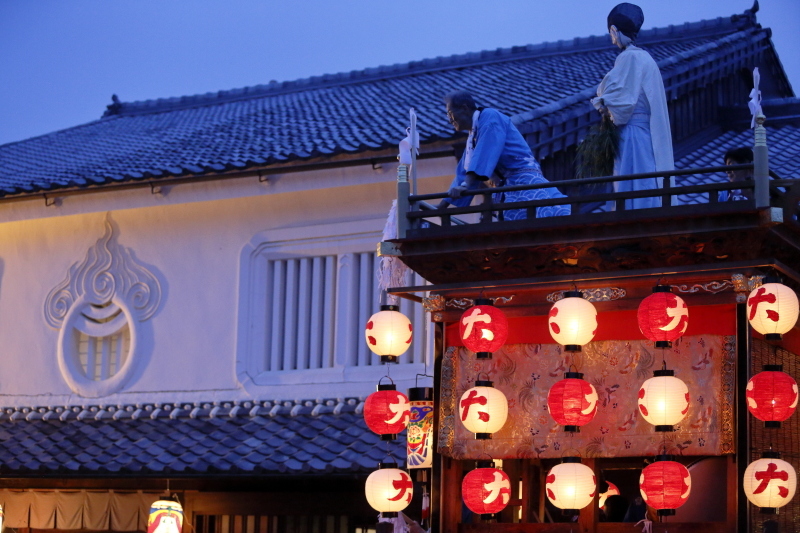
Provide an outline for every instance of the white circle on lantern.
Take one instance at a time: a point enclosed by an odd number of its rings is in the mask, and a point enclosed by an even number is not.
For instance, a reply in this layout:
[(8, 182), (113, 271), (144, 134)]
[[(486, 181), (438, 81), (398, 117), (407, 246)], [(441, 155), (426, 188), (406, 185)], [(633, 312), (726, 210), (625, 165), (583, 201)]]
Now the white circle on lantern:
[(410, 345), (412, 337), (412, 328), (410, 320), (404, 315), (398, 311), (388, 310), (383, 310), (371, 316), (365, 329), (365, 338), (368, 346), (372, 352), (380, 356), (398, 356), (406, 352)]
[(494, 433), (500, 430), (506, 422), (508, 411), (508, 403), (504, 394), (494, 387), (479, 386), (466, 390), (459, 401), (459, 417), (466, 429), (474, 433)]
[(554, 340), (561, 345), (585, 345), (593, 339), (597, 328), (597, 311), (593, 304), (581, 297), (566, 297), (556, 302), (551, 308), (548, 318), (548, 327)]
[(673, 376), (656, 376), (645, 381), (640, 389), (638, 401), (639, 410), (645, 420), (654, 425), (676, 425), (687, 415), (689, 403), (687, 385), (681, 380)]
[(743, 488), (748, 500), (758, 507), (777, 508), (784, 506), (791, 501), (796, 492), (797, 478), (795, 470), (788, 462), (775, 458), (761, 458), (748, 465), (743, 477)]
[(399, 512), (406, 508), (409, 504), (413, 495), (413, 484), (410, 477), (405, 471), (395, 468), (383, 468), (373, 472), (368, 476), (365, 486), (365, 495), (370, 506), (378, 512)]
[(782, 283), (767, 283), (751, 291), (747, 301), (747, 307), (748, 319), (752, 327), (761, 334), (784, 334), (791, 330), (797, 322), (798, 316), (798, 299), (794, 291)]
[(553, 467), (548, 473), (546, 480), (546, 493), (548, 498), (553, 505), (561, 509), (581, 509), (591, 504), (594, 498), (596, 490), (596, 484), (593, 470), (582, 463), (562, 463)]

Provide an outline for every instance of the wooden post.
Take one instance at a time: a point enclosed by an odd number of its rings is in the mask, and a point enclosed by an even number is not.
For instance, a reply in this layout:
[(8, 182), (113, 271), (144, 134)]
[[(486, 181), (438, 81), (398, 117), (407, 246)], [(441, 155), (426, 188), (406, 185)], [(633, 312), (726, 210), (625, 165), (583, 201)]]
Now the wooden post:
[(763, 114), (759, 114), (755, 119), (757, 124), (754, 130), (754, 170), (755, 192), (756, 208), (768, 208), (770, 203), (769, 186), (768, 149), (766, 139), (766, 130), (763, 124), (767, 118)]
[[(596, 489), (595, 491), (595, 496), (591, 503), (586, 507), (580, 510), (580, 513), (578, 521), (579, 531), (582, 533), (596, 533), (596, 527), (599, 517), (599, 508), (597, 504), (598, 499)], [(597, 471), (597, 461), (593, 458), (584, 458), (581, 462), (590, 468), (596, 473)]]
[(399, 164), (397, 171), (397, 237), (401, 239), (405, 238), (409, 225), (407, 214), (409, 210), (409, 166), (404, 164)]
[(747, 303), (737, 303), (736, 314), (737, 351), (736, 364), (736, 391), (735, 402), (736, 424), (736, 446), (735, 457), (737, 473), (736, 477), (738, 489), (737, 508), (737, 531), (748, 531), (750, 518), (748, 501), (745, 495), (741, 480), (751, 459), (748, 410), (746, 404), (745, 392), (749, 379), (751, 342), (749, 322), (747, 318)]

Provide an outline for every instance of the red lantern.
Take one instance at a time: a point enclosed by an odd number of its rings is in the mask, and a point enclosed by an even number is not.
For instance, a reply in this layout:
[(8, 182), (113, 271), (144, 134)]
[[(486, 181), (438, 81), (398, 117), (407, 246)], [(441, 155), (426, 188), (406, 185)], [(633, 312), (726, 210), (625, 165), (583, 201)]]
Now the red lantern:
[(467, 310), (462, 316), (459, 323), (459, 333), (465, 347), (474, 352), (479, 359), (491, 359), (491, 352), (496, 351), (505, 344), (508, 334), (508, 322), (503, 312), (491, 304), (491, 300), (485, 299), (476, 299), (475, 306)]
[(574, 432), (579, 431), (579, 427), (589, 423), (594, 417), (597, 411), (598, 394), (594, 386), (582, 379), (584, 374), (576, 372), (566, 372), (565, 378), (555, 383), (548, 393), (548, 409), (553, 419), (559, 424), (565, 427), (565, 431)]
[(657, 510), (659, 516), (675, 515), (674, 510), (683, 505), (688, 500), (691, 489), (691, 477), (687, 468), (681, 464), (672, 460), (672, 456), (662, 455), (657, 457), (656, 461), (644, 468), (640, 476), (640, 491), (646, 503)]
[(639, 327), (643, 335), (648, 339), (655, 342), (656, 348), (667, 348), (671, 346), (671, 342), (682, 336), (688, 327), (688, 309), (683, 299), (671, 293), (671, 287), (658, 284), (653, 290), (653, 294), (647, 297), (640, 303), (637, 314)]
[(781, 428), (781, 422), (787, 419), (794, 413), (798, 403), (798, 385), (792, 377), (782, 371), (782, 365), (765, 365), (763, 371), (753, 376), (748, 383), (746, 389), (746, 397), (748, 410), (757, 418), (765, 422), (765, 427)]
[(510, 479), (506, 473), (494, 467), (494, 463), (490, 461), (479, 461), (477, 468), (466, 475), (462, 483), (462, 497), (465, 504), (472, 512), (484, 515), (490, 515), (502, 511), (508, 504), (511, 494), (511, 484)]
[(380, 435), (382, 440), (394, 440), (399, 433), (408, 425), (410, 414), (410, 404), (406, 395), (397, 391), (394, 384), (378, 384), (378, 391), (367, 397), (364, 406), (364, 418), (367, 425), (372, 431)]

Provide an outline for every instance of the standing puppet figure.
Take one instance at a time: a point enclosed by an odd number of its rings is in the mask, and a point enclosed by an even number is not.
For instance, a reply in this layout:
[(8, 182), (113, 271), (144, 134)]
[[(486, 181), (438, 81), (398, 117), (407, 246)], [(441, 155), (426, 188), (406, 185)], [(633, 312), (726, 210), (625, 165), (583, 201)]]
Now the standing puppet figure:
[[(620, 130), (620, 144), (614, 167), (614, 175), (625, 175), (659, 171), (670, 171), (674, 169), (674, 164), (668, 111), (663, 82), (658, 66), (649, 53), (637, 47), (633, 44), (644, 20), (643, 12), (638, 6), (628, 3), (621, 3), (612, 9), (607, 20), (612, 42), (622, 50), (615, 62), (614, 68), (605, 76), (597, 90), (597, 97), (592, 99), (592, 103), (600, 113), (609, 115)], [(661, 186), (663, 177), (613, 183), (615, 191), (625, 191), (653, 189)], [(626, 209), (657, 207), (661, 205), (659, 197), (626, 200)]]
[[(458, 206), (468, 206), (473, 196), (462, 195), (465, 190), (481, 188), (482, 183), (490, 179), (498, 186), (509, 186), (548, 183), (524, 138), (508, 117), (494, 109), (478, 108), (471, 94), (463, 90), (450, 93), (445, 98), (448, 119), (456, 130), (469, 132), (466, 149), (456, 168), (456, 175), (445, 202)], [(498, 202), (519, 202), (529, 200), (560, 198), (566, 197), (553, 187), (539, 189), (505, 192), (503, 198), (496, 198)], [(537, 207), (537, 217), (561, 216), (570, 214), (570, 204)], [(504, 210), (504, 220), (526, 219), (527, 214), (525, 209)]]

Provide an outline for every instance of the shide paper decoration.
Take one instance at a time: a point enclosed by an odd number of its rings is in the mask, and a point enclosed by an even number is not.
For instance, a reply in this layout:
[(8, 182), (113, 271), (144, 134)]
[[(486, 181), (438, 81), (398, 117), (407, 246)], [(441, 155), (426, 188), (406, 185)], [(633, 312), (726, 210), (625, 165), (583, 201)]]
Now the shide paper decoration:
[(658, 285), (653, 288), (653, 294), (647, 297), (640, 303), (637, 314), (637, 319), (640, 330), (647, 339), (654, 341), (657, 348), (669, 348), (672, 341), (676, 340), (684, 334), (688, 326), (689, 313), (686, 304), (679, 296), (672, 294), (670, 286)]
[(561, 463), (555, 466), (548, 472), (545, 482), (546, 493), (549, 500), (556, 507), (562, 509), (565, 515), (573, 515), (578, 514), (579, 510), (591, 504), (596, 492), (596, 478), (592, 469), (581, 463), (579, 457), (564, 457)]
[(472, 512), (479, 514), (485, 519), (490, 518), (492, 514), (500, 512), (508, 505), (511, 495), (511, 484), (510, 479), (506, 473), (495, 467), (493, 461), (479, 461), (476, 469), (469, 472), (464, 478), (462, 484), (462, 497), (465, 504)]
[(672, 460), (670, 455), (661, 455), (656, 457), (655, 461), (643, 469), (640, 478), (640, 492), (645, 502), (650, 506), (657, 509), (659, 516), (675, 515), (675, 510), (684, 504), (688, 500), (691, 490), (691, 477), (687, 468), (681, 464)]
[(757, 418), (765, 422), (765, 427), (780, 428), (781, 422), (787, 419), (795, 412), (798, 402), (798, 386), (795, 380), (788, 374), (782, 371), (782, 365), (765, 365), (762, 372), (755, 375), (749, 380), (745, 392), (748, 410)]
[(399, 307), (392, 305), (382, 305), (380, 311), (371, 316), (365, 328), (365, 335), (368, 347), (371, 351), (380, 356), (381, 363), (398, 363), (400, 355), (406, 352), (411, 344), (413, 335), (411, 322), (406, 316), (399, 312)]
[(397, 464), (393, 462), (381, 462), (378, 469), (370, 474), (366, 481), (365, 492), (368, 503), (372, 508), (381, 513), (382, 518), (389, 518), (396, 517), (398, 512), (404, 510), (409, 504), (413, 495), (413, 483), (408, 473), (397, 468)]
[(505, 344), (508, 336), (508, 322), (503, 312), (492, 304), (489, 299), (476, 299), (475, 306), (466, 310), (459, 321), (459, 332), (464, 346), (476, 353), (477, 359), (491, 359), (491, 353), (497, 350)]
[(491, 434), (500, 430), (506, 422), (508, 411), (508, 404), (505, 395), (493, 386), (492, 381), (475, 381), (475, 387), (469, 389), (462, 395), (458, 405), (460, 418), (465, 428), (475, 434), (476, 439), (491, 439)]
[(796, 491), (797, 479), (795, 470), (788, 462), (781, 460), (779, 452), (769, 451), (764, 451), (761, 458), (751, 463), (745, 471), (743, 479), (743, 487), (746, 497), (755, 505), (761, 508), (761, 514), (777, 514), (778, 508), (786, 505), (794, 496)]
[(597, 329), (597, 313), (593, 304), (583, 298), (581, 291), (568, 291), (564, 293), (564, 298), (558, 301), (552, 306), (548, 316), (548, 322), (550, 333), (554, 340), (564, 346), (565, 351), (576, 352), (581, 351), (581, 346), (588, 343), (593, 339)]

